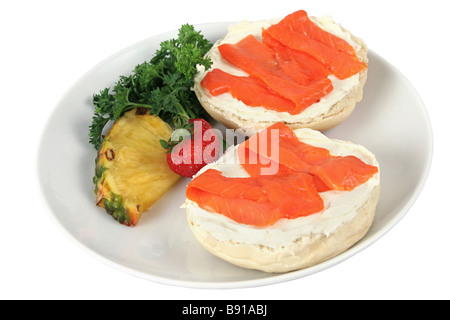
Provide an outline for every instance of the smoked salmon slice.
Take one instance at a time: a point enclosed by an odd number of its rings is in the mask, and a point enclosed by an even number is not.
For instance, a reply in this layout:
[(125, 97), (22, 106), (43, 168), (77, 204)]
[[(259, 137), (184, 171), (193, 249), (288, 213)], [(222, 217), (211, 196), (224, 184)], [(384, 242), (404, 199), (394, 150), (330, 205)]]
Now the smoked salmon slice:
[[(270, 160), (276, 162), (294, 171), (308, 171), (313, 163), (327, 159), (331, 156), (328, 150), (323, 148), (314, 147), (305, 143), (300, 142), (294, 132), (283, 123), (278, 122), (248, 139), (238, 147), (241, 163), (245, 169), (247, 165), (246, 158), (242, 158), (243, 155), (249, 154), (257, 154), (262, 163), (268, 163)], [(249, 151), (243, 150), (248, 149)]]
[(345, 79), (363, 70), (367, 66), (363, 63), (355, 60), (350, 56), (344, 53), (336, 51), (329, 47), (312, 39), (305, 35), (294, 31), (281, 25), (273, 25), (266, 30), (271, 36), (292, 49), (303, 52), (311, 56), (320, 62), (336, 76), (340, 79)]
[(278, 58), (278, 62), (285, 73), (294, 79), (299, 72), (303, 78), (307, 76), (309, 82), (316, 80), (324, 79), (329, 76), (331, 72), (321, 63), (307, 54), (302, 52), (291, 49), (269, 35), (266, 30), (262, 29), (262, 42), (273, 50)]
[[(378, 168), (365, 163), (355, 156), (334, 156), (326, 149), (312, 146), (299, 141), (295, 133), (282, 123), (276, 123), (247, 140), (238, 147), (240, 163), (249, 174), (249, 178), (231, 178), (223, 176), (220, 171), (213, 169), (207, 170), (191, 181), (187, 187), (186, 194), (187, 198), (195, 202), (203, 209), (221, 214), (239, 223), (257, 226), (270, 226), (280, 219), (293, 219), (319, 212), (324, 209), (324, 203), (319, 193), (331, 190), (346, 191), (352, 190), (365, 182), (378, 172)], [(260, 169), (274, 164), (278, 164), (278, 170), (269, 175), (261, 174)]]
[(367, 64), (359, 60), (353, 48), (345, 41), (329, 33), (312, 23), (306, 15), (298, 15), (294, 13), (288, 16), (277, 24), (272, 25), (265, 30), (266, 33), (286, 46), (292, 49), (305, 53), (309, 55), (321, 63), (337, 77), (340, 79), (345, 79), (367, 68)]
[[(195, 201), (198, 205), (206, 210), (222, 214), (238, 222), (258, 226), (264, 226), (271, 225), (281, 218), (286, 218), (290, 219), (308, 215), (323, 209), (324, 205), (322, 199), (314, 187), (312, 175), (301, 173), (283, 176), (261, 176), (253, 178), (226, 178), (217, 170), (209, 169), (195, 179), (188, 185), (186, 193), (188, 199)], [(248, 185), (251, 191), (247, 191), (235, 197), (228, 193), (231, 184), (237, 188)], [(259, 185), (259, 189), (254, 189), (255, 185)], [(210, 188), (212, 180), (214, 187)]]
[(280, 218), (293, 219), (303, 216), (306, 216), (321, 211), (324, 207), (323, 201), (315, 187), (313, 176), (303, 172), (295, 172), (289, 175), (260, 176), (255, 178), (261, 185), (268, 197), (270, 203), (280, 209)]
[(267, 202), (267, 196), (260, 187), (256, 180), (244, 178), (234, 178), (232, 179), (222, 176), (220, 171), (211, 169), (202, 174), (200, 179), (193, 179), (189, 186), (191, 188), (196, 188), (200, 190), (221, 196), (227, 198), (243, 198), (260, 202)]
[(358, 60), (357, 54), (352, 46), (344, 40), (324, 30), (310, 20), (305, 10), (299, 10), (288, 15), (282, 20), (279, 23), (279, 24), (289, 28), (298, 33), (302, 33), (315, 40), (322, 43), (327, 46), (337, 51), (345, 53), (351, 56), (355, 59)]
[(374, 174), (378, 172), (378, 167), (367, 165), (358, 158), (353, 156), (347, 156), (345, 157), (330, 157), (330, 158), (315, 162), (308, 172), (316, 176), (327, 186), (331, 189), (342, 191), (349, 191), (369, 180)]
[(297, 106), (291, 101), (281, 96), (274, 92), (269, 88), (260, 79), (253, 77), (247, 77), (235, 76), (225, 72), (220, 69), (213, 69), (212, 71), (208, 72), (201, 82), (202, 86), (209, 90), (212, 96), (216, 96), (228, 92), (235, 98), (252, 107), (264, 106), (266, 109), (273, 110), (280, 112), (286, 112), (294, 114)]
[[(295, 171), (289, 167), (290, 166), (275, 161), (263, 153), (259, 154), (253, 151), (244, 143), (238, 147), (238, 154), (241, 164), (249, 175), (252, 177), (256, 177), (262, 175), (264, 175), (269, 172), (273, 172), (275, 170), (277, 175), (284, 176), (293, 174)], [(333, 189), (327, 185), (316, 175), (312, 175), (314, 187), (319, 192), (323, 192), (328, 191)], [(306, 162), (301, 162), (301, 166), (307, 171), (311, 168)]]
[[(280, 209), (267, 202), (263, 203), (241, 198), (224, 198), (219, 195), (211, 193), (192, 187), (189, 184), (186, 191), (187, 198), (197, 203), (199, 207), (210, 212), (218, 213), (231, 219), (239, 223), (247, 224), (257, 226), (266, 226), (274, 224), (278, 220), (280, 219)], [(201, 179), (201, 175), (199, 177), (195, 179)]]

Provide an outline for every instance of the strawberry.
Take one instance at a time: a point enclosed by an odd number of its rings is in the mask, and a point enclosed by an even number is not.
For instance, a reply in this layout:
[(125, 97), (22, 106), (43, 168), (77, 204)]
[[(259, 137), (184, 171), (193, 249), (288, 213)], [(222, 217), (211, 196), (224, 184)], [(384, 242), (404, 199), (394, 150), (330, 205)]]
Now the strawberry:
[(170, 139), (169, 142), (165, 141), (161, 141), (161, 145), (167, 150), (167, 162), (172, 171), (184, 177), (192, 177), (202, 168), (207, 164), (217, 160), (220, 154), (220, 141), (219, 137), (210, 124), (205, 119), (190, 119), (188, 125), (183, 128), (187, 134), (183, 137), (177, 138), (173, 136), (174, 140)]

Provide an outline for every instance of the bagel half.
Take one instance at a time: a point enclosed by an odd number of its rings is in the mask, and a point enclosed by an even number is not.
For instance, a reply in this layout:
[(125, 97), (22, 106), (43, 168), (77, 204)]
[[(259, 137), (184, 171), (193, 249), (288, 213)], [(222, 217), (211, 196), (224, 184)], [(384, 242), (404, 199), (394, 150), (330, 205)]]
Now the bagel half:
[[(309, 216), (292, 219), (281, 219), (271, 226), (265, 227), (257, 227), (238, 223), (222, 215), (204, 210), (191, 200), (187, 199), (185, 204), (187, 219), (190, 227), (197, 240), (212, 254), (237, 266), (273, 273), (281, 273), (310, 267), (329, 259), (345, 251), (364, 237), (373, 222), (380, 193), (380, 175), (379, 171), (367, 181), (351, 191), (328, 191), (320, 194), (325, 204), (325, 209)], [(328, 148), (333, 155), (343, 156), (353, 155), (371, 165), (379, 166), (373, 154), (362, 146), (343, 141), (329, 139), (319, 132), (311, 129), (296, 129), (295, 133), (300, 140), (315, 146)], [(199, 172), (199, 174), (211, 168), (222, 171), (223, 175), (240, 176), (239, 162), (236, 166), (236, 147), (232, 147), (216, 162), (208, 165)]]
[[(321, 99), (321, 101), (312, 105), (298, 115), (292, 115), (286, 112), (278, 112), (260, 107), (251, 107), (234, 98), (228, 92), (218, 96), (212, 96), (207, 89), (202, 87), (201, 82), (207, 73), (202, 66), (199, 66), (193, 88), (199, 101), (207, 112), (216, 120), (231, 129), (240, 129), (246, 134), (251, 135), (277, 122), (283, 122), (292, 129), (303, 128), (309, 128), (321, 131), (327, 130), (338, 125), (347, 119), (363, 96), (363, 88), (366, 82), (368, 69), (363, 70), (353, 77), (352, 81), (339, 92), (335, 90)], [(280, 19), (251, 22), (245, 21), (229, 26), (227, 36), (217, 41), (207, 54), (213, 61), (212, 69), (218, 68), (235, 75), (245, 75), (223, 59), (220, 54), (218, 47), (224, 43), (235, 43), (251, 33), (261, 40), (261, 28), (266, 28), (273, 24), (277, 23)], [(360, 62), (368, 63), (368, 48), (362, 39), (355, 36), (327, 16), (319, 18), (310, 17), (311, 20), (325, 30), (345, 40), (354, 47)]]

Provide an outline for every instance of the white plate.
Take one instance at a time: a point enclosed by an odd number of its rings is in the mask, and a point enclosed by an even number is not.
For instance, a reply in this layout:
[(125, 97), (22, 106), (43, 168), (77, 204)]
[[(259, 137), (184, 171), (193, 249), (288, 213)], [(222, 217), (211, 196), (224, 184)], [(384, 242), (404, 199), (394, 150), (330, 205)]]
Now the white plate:
[[(277, 275), (239, 268), (221, 260), (205, 251), (192, 235), (187, 224), (184, 211), (180, 206), (184, 201), (187, 179), (182, 180), (142, 217), (138, 226), (132, 229), (119, 224), (95, 204), (92, 179), (94, 171), (95, 151), (88, 142), (88, 129), (93, 115), (92, 94), (113, 85), (120, 75), (129, 74), (137, 64), (150, 59), (159, 46), (160, 42), (177, 36), (177, 32), (173, 31), (140, 42), (108, 58), (93, 68), (71, 87), (56, 107), (43, 133), (38, 158), (38, 173), (41, 189), (51, 214), (57, 223), (75, 242), (102, 261), (119, 269), (139, 277), (161, 283), (180, 286), (206, 288), (230, 288), (260, 286), (300, 278), (325, 269), (346, 259), (372, 244), (394, 226), (408, 211), (420, 193), (429, 171), (432, 154), (432, 132), (426, 110), (415, 90), (399, 71), (375, 53), (369, 52), (369, 78), (364, 90), (364, 97), (350, 117), (343, 124), (325, 133), (330, 137), (351, 141), (364, 145), (376, 155), (381, 167), (381, 195), (374, 223), (366, 236), (359, 242), (341, 255), (318, 265), (303, 270)], [(213, 41), (225, 35), (228, 23), (214, 23), (195, 26)]]

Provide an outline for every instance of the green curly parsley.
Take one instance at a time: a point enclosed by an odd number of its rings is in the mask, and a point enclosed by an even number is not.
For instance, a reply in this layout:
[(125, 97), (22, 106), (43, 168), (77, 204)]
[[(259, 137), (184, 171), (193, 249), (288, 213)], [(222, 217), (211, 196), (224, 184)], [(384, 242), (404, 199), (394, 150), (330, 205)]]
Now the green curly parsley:
[(189, 119), (206, 117), (206, 113), (198, 101), (194, 93), (191, 89), (194, 83), (194, 78), (197, 73), (196, 64), (203, 65), (208, 70), (213, 62), (205, 56), (213, 44), (191, 25), (185, 24), (178, 30), (178, 38), (163, 41), (152, 59), (136, 66), (131, 76), (121, 76), (113, 88), (106, 88), (93, 96), (93, 103), (95, 107), (92, 123), (89, 128), (89, 142), (99, 151), (102, 141), (104, 128), (109, 121), (113, 122), (120, 118), (125, 112), (137, 107), (150, 109), (150, 113), (158, 116), (175, 128), (181, 127), (187, 123)]

